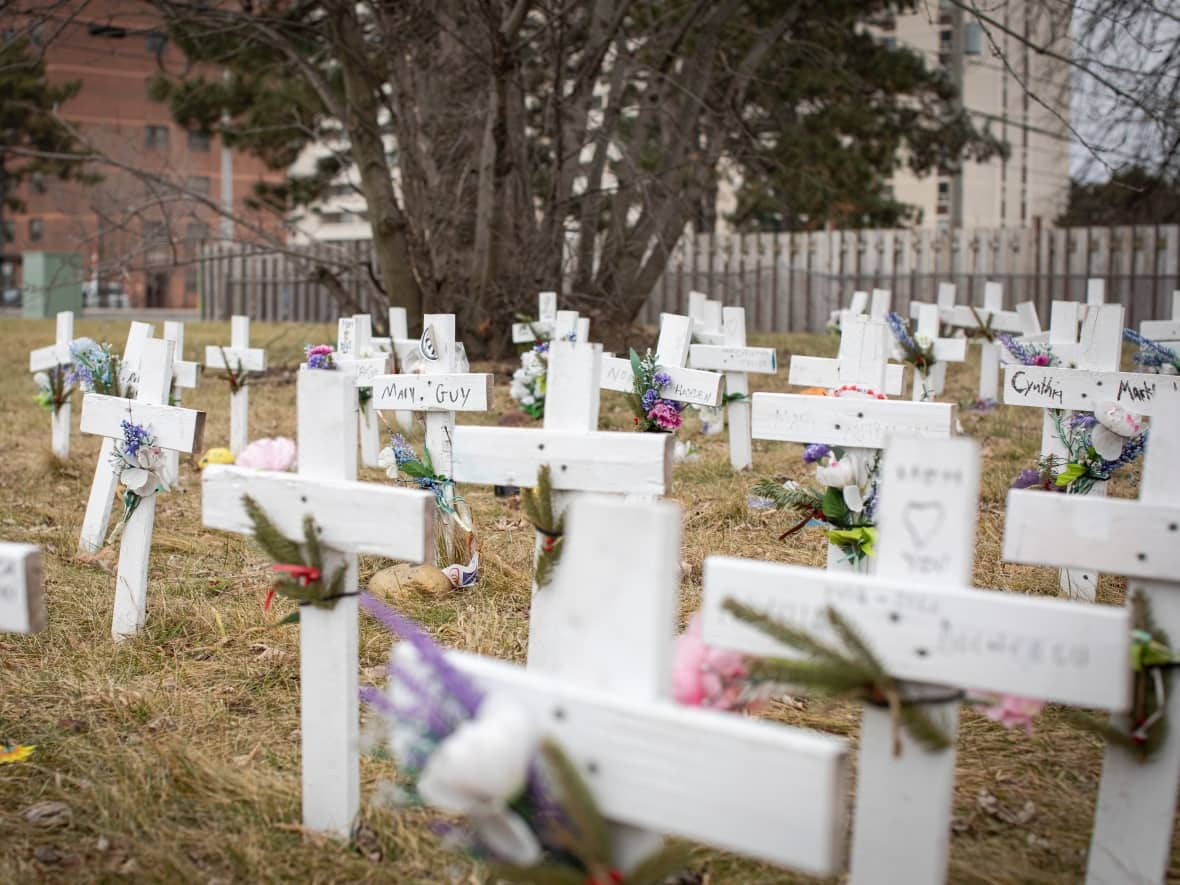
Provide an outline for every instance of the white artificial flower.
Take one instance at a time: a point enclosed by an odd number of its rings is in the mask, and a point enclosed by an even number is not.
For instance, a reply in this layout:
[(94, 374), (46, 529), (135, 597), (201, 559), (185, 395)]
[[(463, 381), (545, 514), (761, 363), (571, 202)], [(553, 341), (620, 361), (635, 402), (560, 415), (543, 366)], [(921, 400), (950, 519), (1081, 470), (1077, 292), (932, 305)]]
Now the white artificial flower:
[(831, 453), (816, 465), (816, 478), (824, 486), (841, 489), (846, 506), (852, 511), (858, 513), (863, 510), (865, 502), (863, 488), (867, 480), (867, 466), (863, 457), (856, 452), (846, 452), (843, 458), (837, 460)]
[(1159, 368), (1159, 374), (1174, 375), (1180, 373), (1175, 364), (1171, 363), (1164, 363)]
[(43, 371), (41, 371), (34, 374), (33, 379), (36, 385), (41, 388), (49, 388), (50, 382), (48, 374)]
[(1138, 418), (1114, 402), (1108, 401), (1099, 404), (1094, 413), (1098, 423), (1091, 430), (1090, 442), (1097, 453), (1107, 461), (1116, 461), (1121, 455), (1125, 442), (1142, 432), (1142, 423)]
[(387, 476), (391, 478), (397, 478), (399, 472), (395, 450), (392, 446), (388, 446), (380, 450), (378, 457), (378, 466), (386, 469)]
[(539, 862), (542, 854), (539, 842), (524, 820), (507, 806), (526, 789), (530, 763), (535, 755), (539, 738), (535, 724), (525, 709), (506, 699), (489, 696), (481, 705), (475, 717), (459, 725), (430, 755), (417, 783), (418, 793), (427, 804), (445, 813), (464, 816), (478, 836), (496, 856), (512, 864), (530, 866)]

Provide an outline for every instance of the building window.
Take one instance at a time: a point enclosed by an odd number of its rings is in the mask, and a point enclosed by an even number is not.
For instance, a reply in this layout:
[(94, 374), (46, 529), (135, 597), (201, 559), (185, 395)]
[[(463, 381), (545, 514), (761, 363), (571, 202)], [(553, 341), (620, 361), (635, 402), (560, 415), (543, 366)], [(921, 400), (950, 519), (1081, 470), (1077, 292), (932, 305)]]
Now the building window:
[(29, 184), (31, 192), (37, 194), (45, 194), (47, 189), (45, 182), (43, 173), (35, 172), (29, 176)]
[(895, 50), (898, 42), (894, 36), (885, 36), (880, 39), (880, 44), (885, 48), (889, 50)]
[(15, 242), (16, 236), (15, 223), (10, 221), (5, 221), (3, 227), (3, 233), (4, 241), (8, 243)]
[(163, 149), (167, 148), (169, 141), (169, 130), (167, 126), (153, 125), (147, 125), (145, 128), (145, 147), (149, 149)]
[(186, 293), (196, 293), (198, 290), (198, 269), (195, 265), (191, 265), (185, 269), (184, 280), (184, 284)]
[(186, 227), (185, 238), (190, 242), (198, 242), (207, 238), (209, 234), (209, 225), (202, 221), (192, 221)]
[(110, 39), (122, 39), (126, 37), (128, 32), (126, 28), (114, 25), (93, 23), (88, 28), (89, 34), (92, 36), (102, 37)]
[(145, 40), (145, 47), (146, 51), (152, 54), (158, 55), (163, 52), (167, 44), (168, 40), (167, 34), (163, 32), (154, 30), (147, 33)]
[(966, 25), (964, 32), (964, 51), (966, 55), (970, 55), (977, 56), (982, 54), (983, 34), (981, 25), (977, 22), (971, 22)]
[(164, 221), (152, 220), (144, 220), (142, 223), (142, 232), (145, 243), (149, 245), (156, 245), (168, 242), (168, 235), (167, 226)]
[(188, 146), (191, 151), (202, 152), (206, 152), (210, 151), (211, 135), (208, 131), (194, 130), (189, 130), (187, 135), (188, 139)]
[(211, 192), (211, 180), (209, 176), (190, 176), (186, 178), (185, 185), (188, 190), (192, 193), (201, 196), (208, 197)]
[(43, 236), (43, 223), (41, 219), (37, 218), (31, 218), (28, 222), (28, 236), (30, 241), (35, 242), (41, 241)]
[(949, 213), (950, 199), (950, 182), (941, 180), (938, 184), (938, 192), (936, 208), (937, 215), (945, 215)]

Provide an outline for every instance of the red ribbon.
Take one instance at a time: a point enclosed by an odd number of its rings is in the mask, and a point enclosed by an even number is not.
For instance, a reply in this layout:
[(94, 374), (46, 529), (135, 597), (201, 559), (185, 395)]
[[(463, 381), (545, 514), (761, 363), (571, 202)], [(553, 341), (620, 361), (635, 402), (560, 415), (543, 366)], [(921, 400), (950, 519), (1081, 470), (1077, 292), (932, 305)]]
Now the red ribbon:
[(285, 572), (298, 581), (304, 587), (308, 586), (311, 582), (319, 580), (321, 576), (320, 570), (310, 566), (290, 564), (275, 564), (270, 567), (274, 571)]

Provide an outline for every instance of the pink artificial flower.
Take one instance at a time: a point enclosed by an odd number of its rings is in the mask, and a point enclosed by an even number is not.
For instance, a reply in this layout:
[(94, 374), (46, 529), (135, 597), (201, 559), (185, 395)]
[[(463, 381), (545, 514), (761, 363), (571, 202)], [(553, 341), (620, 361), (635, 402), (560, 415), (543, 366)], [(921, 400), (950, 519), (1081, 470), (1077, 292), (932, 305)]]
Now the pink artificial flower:
[(720, 710), (745, 710), (751, 712), (760, 712), (766, 708), (768, 700), (760, 695), (743, 701), (743, 696), (748, 686), (745, 656), (737, 652), (711, 648), (704, 643), (702, 636), (702, 623), (699, 613), (693, 615), (685, 632), (676, 639), (673, 668), (673, 696), (678, 703), (689, 706), (698, 706)]
[(976, 710), (992, 720), (998, 722), (1006, 728), (1022, 728), (1027, 734), (1032, 735), (1034, 719), (1043, 711), (1045, 701), (1010, 695), (985, 695), (992, 701), (988, 704), (976, 705)]
[(327, 354), (331, 354), (335, 351), (331, 345), (317, 345), (309, 348), (307, 352), (307, 356), (311, 356)]
[(1049, 366), (1050, 362), (1050, 355), (1042, 353), (1034, 356), (1032, 361), (1032, 365), (1037, 366)]
[(296, 465), (296, 444), (286, 437), (258, 439), (248, 444), (238, 455), (235, 460), (236, 465), (257, 469), (279, 471), (288, 471)]
[(661, 400), (657, 402), (648, 413), (647, 417), (655, 422), (662, 430), (670, 431), (681, 427), (682, 419), (680, 413), (669, 403)]

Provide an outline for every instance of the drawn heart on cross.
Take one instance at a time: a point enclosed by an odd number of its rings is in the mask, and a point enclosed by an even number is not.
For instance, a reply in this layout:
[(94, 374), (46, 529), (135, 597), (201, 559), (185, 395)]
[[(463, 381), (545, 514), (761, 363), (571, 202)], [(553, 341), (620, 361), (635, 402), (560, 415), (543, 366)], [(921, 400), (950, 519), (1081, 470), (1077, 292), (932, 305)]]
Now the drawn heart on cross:
[(944, 507), (940, 502), (936, 501), (909, 502), (905, 507), (903, 513), (903, 521), (910, 535), (913, 545), (920, 548), (925, 547), (937, 530), (944, 517)]

